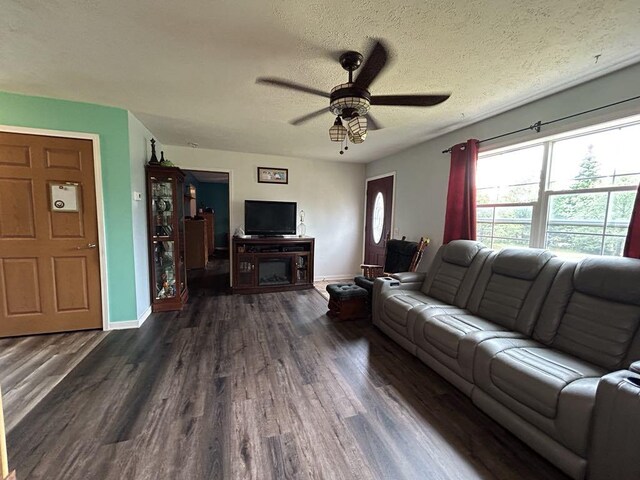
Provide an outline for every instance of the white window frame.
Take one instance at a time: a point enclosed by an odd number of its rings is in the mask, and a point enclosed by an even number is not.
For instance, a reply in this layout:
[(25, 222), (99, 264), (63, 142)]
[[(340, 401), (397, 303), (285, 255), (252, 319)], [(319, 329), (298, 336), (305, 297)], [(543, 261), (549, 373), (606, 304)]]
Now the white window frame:
[[(602, 234), (592, 234), (601, 237), (604, 241), (609, 211), (609, 204), (611, 193), (618, 192), (637, 191), (638, 185), (611, 186), (597, 187), (584, 189), (562, 190), (548, 190), (551, 168), (551, 161), (554, 142), (626, 127), (640, 124), (640, 115), (630, 117), (558, 134), (535, 140), (480, 152), (477, 160), (487, 157), (509, 153), (519, 150), (531, 148), (539, 145), (543, 146), (543, 155), (538, 194), (538, 199), (533, 202), (476, 204), (476, 208), (523, 207), (532, 207), (532, 213), (531, 230), (529, 244), (529, 248), (546, 248), (546, 237), (549, 211), (548, 206), (551, 197), (566, 194), (608, 193), (607, 208), (604, 220), (605, 225)], [(492, 229), (491, 239), (496, 238)], [(477, 221), (477, 223), (489, 223), (487, 222)], [(493, 225), (495, 225), (495, 211)]]

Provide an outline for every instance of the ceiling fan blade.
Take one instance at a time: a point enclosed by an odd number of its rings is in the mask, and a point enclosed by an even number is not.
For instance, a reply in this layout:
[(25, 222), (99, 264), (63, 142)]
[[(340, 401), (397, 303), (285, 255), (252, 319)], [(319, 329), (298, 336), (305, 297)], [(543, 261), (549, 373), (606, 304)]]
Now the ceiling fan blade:
[(371, 105), (405, 106), (409, 106), (424, 107), (437, 105), (447, 100), (450, 96), (450, 94), (444, 94), (440, 95), (380, 95), (372, 96), (370, 101)]
[(305, 86), (297, 83), (282, 79), (274, 78), (260, 77), (256, 79), (256, 84), (263, 84), (277, 87), (287, 89), (299, 91), (312, 94), (321, 96), (326, 98), (330, 97), (329, 93), (310, 87)]
[(367, 130), (378, 130), (383, 128), (380, 124), (371, 114), (371, 113), (366, 114), (368, 120), (367, 123)]
[(292, 120), (289, 123), (296, 126), (308, 121), (322, 114), (329, 112), (329, 107), (326, 107), (322, 109), (305, 115)]
[(372, 49), (369, 55), (361, 67), (358, 75), (354, 83), (361, 88), (368, 89), (371, 84), (384, 68), (388, 59), (388, 51), (386, 46), (379, 40), (377, 40)]

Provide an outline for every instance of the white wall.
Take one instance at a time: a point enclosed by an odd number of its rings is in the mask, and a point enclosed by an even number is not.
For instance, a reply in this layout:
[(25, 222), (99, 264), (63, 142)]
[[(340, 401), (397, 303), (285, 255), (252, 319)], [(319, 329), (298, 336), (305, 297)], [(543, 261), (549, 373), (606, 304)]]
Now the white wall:
[[(166, 146), (165, 155), (183, 169), (214, 171), (218, 169), (231, 172), (230, 179), (230, 224), (231, 232), (244, 223), (244, 199), (294, 201), (298, 203), (298, 210), (304, 210), (308, 236), (315, 237), (315, 278), (336, 278), (351, 277), (358, 272), (362, 258), (362, 232), (365, 166), (361, 164), (340, 163), (278, 156), (172, 146)], [(257, 183), (257, 166), (284, 168), (289, 168), (289, 185)]]
[[(426, 270), (432, 261), (436, 251), (442, 243), (449, 172), (450, 156), (441, 152), (454, 144), (463, 142), (470, 138), (484, 139), (529, 126), (540, 120), (544, 122), (639, 95), (640, 91), (640, 63), (630, 67), (466, 127), (446, 134), (389, 157), (367, 164), (366, 176), (370, 177), (391, 171), (397, 171), (395, 219), (395, 226), (399, 233), (413, 239), (426, 234), (432, 240), (419, 269)], [(530, 131), (481, 145), (481, 151), (518, 143), (640, 113), (640, 99), (632, 102), (544, 127), (540, 133)]]
[[(149, 261), (148, 262), (147, 223), (146, 205), (147, 203), (145, 171), (144, 167), (151, 155), (151, 147), (150, 140), (154, 137), (151, 133), (130, 111), (128, 117), (130, 165), (131, 173), (131, 193), (135, 273), (136, 305), (138, 320), (150, 306)], [(142, 192), (142, 200), (138, 201), (134, 200), (134, 192)], [(161, 152), (163, 146), (156, 142), (158, 160)]]

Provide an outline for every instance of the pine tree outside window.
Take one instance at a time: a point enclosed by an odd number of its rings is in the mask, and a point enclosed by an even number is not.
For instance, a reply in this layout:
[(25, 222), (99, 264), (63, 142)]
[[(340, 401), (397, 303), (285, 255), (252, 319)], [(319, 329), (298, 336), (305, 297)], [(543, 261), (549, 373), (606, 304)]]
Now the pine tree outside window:
[(594, 127), (586, 131), (572, 132), (537, 142), (479, 154), (477, 174), (477, 203), (478, 239), (494, 249), (510, 246), (528, 246), (549, 249), (563, 258), (581, 258), (587, 255), (622, 255), (625, 240), (640, 177), (640, 153), (634, 145), (640, 136), (640, 123), (637, 118), (619, 124)]

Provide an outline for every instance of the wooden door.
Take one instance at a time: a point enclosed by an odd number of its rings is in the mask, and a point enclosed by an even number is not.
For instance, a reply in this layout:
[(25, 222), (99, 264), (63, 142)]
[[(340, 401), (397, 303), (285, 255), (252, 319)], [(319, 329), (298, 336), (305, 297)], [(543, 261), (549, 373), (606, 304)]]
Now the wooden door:
[(388, 176), (368, 181), (366, 191), (365, 244), (364, 263), (375, 265), (384, 265), (385, 253), (385, 239), (391, 236), (391, 223), (393, 207), (394, 176)]
[[(84, 140), (0, 132), (0, 337), (98, 328), (102, 327), (97, 218), (92, 141)], [(75, 201), (77, 211), (69, 211)]]

